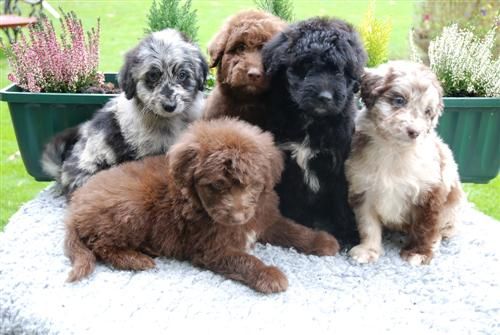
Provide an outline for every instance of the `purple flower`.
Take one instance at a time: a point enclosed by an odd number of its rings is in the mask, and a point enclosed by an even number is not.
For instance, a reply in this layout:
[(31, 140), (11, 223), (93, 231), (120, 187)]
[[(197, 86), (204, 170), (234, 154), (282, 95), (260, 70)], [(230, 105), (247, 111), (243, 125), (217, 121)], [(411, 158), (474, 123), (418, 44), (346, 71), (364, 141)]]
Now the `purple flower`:
[(8, 78), (22, 88), (32, 92), (76, 92), (90, 85), (98, 85), (102, 83), (102, 77), (98, 72), (100, 23), (98, 19), (97, 28), (87, 32), (87, 40), (81, 22), (74, 13), (64, 13), (61, 22), (62, 32), (60, 41), (56, 36), (53, 24), (46, 18), (41, 20), (38, 28), (29, 27), (29, 40), (22, 34), (18, 42), (12, 45), (12, 52), (8, 54), (8, 59), (12, 72)]

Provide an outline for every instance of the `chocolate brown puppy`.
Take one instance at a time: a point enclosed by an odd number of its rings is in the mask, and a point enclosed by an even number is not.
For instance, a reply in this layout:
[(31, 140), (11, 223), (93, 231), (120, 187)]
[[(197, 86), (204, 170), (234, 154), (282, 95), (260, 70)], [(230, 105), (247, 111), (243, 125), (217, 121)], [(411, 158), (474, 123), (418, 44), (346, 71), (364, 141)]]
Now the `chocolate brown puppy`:
[(265, 73), (262, 62), (261, 52), (262, 46), (275, 35), (286, 27), (286, 23), (277, 17), (263, 11), (247, 10), (230, 17), (210, 43), (208, 49), (210, 57), (210, 67), (217, 67), (217, 80), (215, 88), (208, 98), (204, 112), (204, 118), (211, 119), (226, 116), (234, 116), (258, 126), (262, 126), (267, 113), (266, 99), (265, 98), (269, 88), (269, 81)]
[(66, 220), (67, 233), (65, 247), (73, 266), (68, 281), (75, 281), (89, 275), (93, 270), (97, 259), (118, 269), (143, 270), (155, 267), (154, 256), (163, 256), (189, 261), (193, 264), (242, 282), (258, 291), (267, 293), (284, 291), (288, 285), (287, 277), (276, 267), (267, 265), (248, 252), (256, 241), (294, 248), (303, 253), (321, 255), (335, 255), (339, 247), (335, 238), (325, 232), (313, 231), (282, 216), (278, 209), (278, 198), (274, 189), (283, 169), (283, 159), (270, 134), (244, 122), (230, 119), (198, 121), (189, 127), (167, 154), (124, 164), (99, 173), (74, 193)]

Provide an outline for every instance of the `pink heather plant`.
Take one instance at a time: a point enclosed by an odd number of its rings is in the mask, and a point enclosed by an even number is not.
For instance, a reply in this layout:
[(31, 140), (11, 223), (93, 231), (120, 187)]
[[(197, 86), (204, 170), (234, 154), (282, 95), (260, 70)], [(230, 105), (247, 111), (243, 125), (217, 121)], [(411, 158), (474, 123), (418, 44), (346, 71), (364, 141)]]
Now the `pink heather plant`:
[(104, 79), (103, 74), (98, 72), (100, 22), (97, 20), (97, 29), (92, 28), (87, 34), (86, 40), (82, 24), (74, 12), (64, 13), (61, 22), (62, 31), (60, 41), (56, 36), (53, 24), (46, 18), (42, 19), (39, 24), (29, 27), (29, 42), (24, 35), (20, 35), (20, 40), (12, 45), (11, 50), (5, 50), (12, 71), (7, 78), (22, 88), (31, 92), (61, 92), (65, 93), (80, 92), (90, 86), (102, 86)]

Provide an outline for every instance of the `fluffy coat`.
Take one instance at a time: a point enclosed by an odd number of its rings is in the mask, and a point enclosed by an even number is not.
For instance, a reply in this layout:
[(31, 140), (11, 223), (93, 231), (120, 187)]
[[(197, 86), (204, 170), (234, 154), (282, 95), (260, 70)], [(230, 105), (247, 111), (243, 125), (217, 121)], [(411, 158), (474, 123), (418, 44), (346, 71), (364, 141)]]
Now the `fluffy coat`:
[(74, 281), (89, 275), (93, 270), (97, 258), (119, 269), (143, 270), (155, 267), (154, 256), (163, 256), (189, 261), (193, 264), (242, 282), (256, 290), (264, 293), (279, 292), (287, 289), (288, 279), (278, 268), (266, 265), (248, 252), (256, 241), (294, 248), (301, 252), (320, 255), (334, 255), (339, 249), (334, 237), (324, 232), (313, 231), (282, 216), (278, 208), (278, 198), (273, 188), (280, 177), (283, 165), (282, 153), (275, 147), (271, 135), (241, 121), (225, 119), (196, 122), (186, 131), (166, 155), (148, 157), (140, 161), (129, 162), (99, 173), (74, 193), (66, 220), (66, 252), (74, 266), (67, 280)]
[(383, 253), (381, 240), (383, 228), (400, 230), (408, 233), (409, 242), (401, 252), (401, 256), (412, 264), (428, 264), (433, 256), (433, 248), (439, 245), (442, 237), (448, 237), (453, 231), (463, 196), (456, 165), (450, 150), (434, 131), (443, 108), (441, 87), (435, 75), (425, 65), (403, 61), (392, 61), (373, 70), (367, 70), (362, 82), (361, 95), (366, 106), (361, 112), (357, 122), (357, 130), (353, 141), (352, 152), (346, 164), (346, 170), (350, 186), (349, 198), (356, 215), (361, 242), (348, 253), (360, 263), (375, 262)]
[(119, 84), (123, 93), (110, 101), (87, 122), (58, 134), (46, 146), (42, 159), (42, 165), (45, 171), (62, 185), (62, 193), (68, 197), (92, 175), (99, 171), (124, 162), (166, 152), (187, 125), (201, 116), (204, 101), (203, 90), (208, 70), (208, 66), (199, 48), (190, 42), (180, 33), (170, 28), (153, 34), (145, 38), (133, 49), (127, 53), (125, 63), (119, 74)]
[(261, 50), (264, 44), (270, 40), (275, 34), (281, 31), (286, 27), (286, 23), (280, 19), (266, 12), (254, 10), (245, 10), (229, 18), (210, 43), (208, 49), (210, 57), (210, 67), (217, 67), (217, 78), (216, 85), (207, 100), (204, 116), (207, 120), (224, 116), (234, 116), (256, 125), (262, 126), (267, 114), (266, 96), (269, 88), (269, 81), (263, 69)]
[(350, 151), (351, 139), (354, 129), (354, 118), (356, 110), (354, 95), (359, 89), (359, 83), (366, 60), (366, 56), (358, 36), (352, 26), (338, 19), (314, 18), (291, 25), (288, 29), (273, 38), (263, 49), (263, 61), (267, 74), (271, 77), (270, 104), (271, 109), (265, 128), (274, 134), (276, 142), (286, 154), (285, 167), (282, 179), (276, 189), (280, 197), (280, 208), (283, 214), (307, 226), (327, 230), (346, 242), (351, 242), (357, 238), (354, 216), (347, 200), (348, 189), (344, 169), (344, 163)]

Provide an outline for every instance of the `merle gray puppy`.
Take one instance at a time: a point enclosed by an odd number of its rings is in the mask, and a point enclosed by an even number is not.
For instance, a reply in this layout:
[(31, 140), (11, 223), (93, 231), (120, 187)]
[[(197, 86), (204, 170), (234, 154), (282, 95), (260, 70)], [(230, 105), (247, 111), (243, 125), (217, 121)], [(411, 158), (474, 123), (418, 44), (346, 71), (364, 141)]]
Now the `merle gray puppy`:
[(357, 239), (354, 215), (348, 203), (348, 189), (344, 169), (344, 163), (349, 153), (354, 127), (354, 120), (356, 109), (354, 94), (358, 91), (360, 80), (366, 60), (366, 55), (359, 38), (352, 26), (338, 19), (314, 18), (291, 25), (265, 45), (263, 49), (263, 61), (266, 73), (271, 79), (270, 105), (271, 111), (265, 128), (273, 133), (276, 141), (286, 154), (285, 168), (280, 182), (277, 186), (277, 191), (280, 197), (280, 208), (283, 214), (307, 226), (327, 230), (344, 242), (352, 241)]
[(208, 65), (199, 48), (177, 31), (172, 29), (166, 29), (147, 36), (134, 48), (126, 54), (125, 62), (118, 76), (119, 84), (123, 92), (117, 97), (111, 100), (88, 121), (77, 127), (69, 129), (55, 136), (46, 146), (42, 159), (42, 165), (45, 171), (62, 185), (62, 193), (68, 197), (91, 176), (99, 171), (120, 163), (166, 152), (189, 123), (201, 117), (204, 100), (203, 91), (208, 70)]

